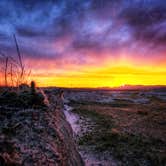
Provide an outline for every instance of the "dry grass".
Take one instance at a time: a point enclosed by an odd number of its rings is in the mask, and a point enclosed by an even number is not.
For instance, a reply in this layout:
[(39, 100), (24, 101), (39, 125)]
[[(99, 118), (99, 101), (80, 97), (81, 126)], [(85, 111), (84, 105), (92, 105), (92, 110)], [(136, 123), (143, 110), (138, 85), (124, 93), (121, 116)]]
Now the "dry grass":
[(106, 104), (94, 102), (83, 102), (71, 101), (70, 104), (74, 109), (73, 111), (81, 116), (90, 118), (96, 125), (91, 132), (85, 133), (79, 140), (79, 145), (86, 145), (90, 146), (94, 145), (97, 151), (108, 151), (112, 154), (118, 159), (125, 165), (148, 165), (161, 166), (165, 164), (166, 160), (165, 152), (166, 143), (164, 138), (166, 138), (165, 127), (165, 119), (166, 115), (165, 111), (166, 105), (165, 103), (156, 98), (152, 98), (148, 104), (135, 104), (126, 100), (117, 100), (113, 103)]

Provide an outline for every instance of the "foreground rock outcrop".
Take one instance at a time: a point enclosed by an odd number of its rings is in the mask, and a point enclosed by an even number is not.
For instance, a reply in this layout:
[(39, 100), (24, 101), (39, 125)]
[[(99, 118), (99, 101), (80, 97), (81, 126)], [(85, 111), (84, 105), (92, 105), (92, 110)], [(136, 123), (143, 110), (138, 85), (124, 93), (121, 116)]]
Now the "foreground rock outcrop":
[(84, 164), (74, 144), (72, 130), (65, 117), (62, 111), (62, 108), (57, 101), (55, 106), (52, 102), (55, 102), (53, 95), (49, 95), (49, 99), (50, 103), (49, 107), (45, 109), (41, 108), (35, 109), (34, 108), (24, 109), (14, 107), (0, 106), (0, 165), (31, 165), (44, 166), (48, 165), (57, 166), (80, 166)]

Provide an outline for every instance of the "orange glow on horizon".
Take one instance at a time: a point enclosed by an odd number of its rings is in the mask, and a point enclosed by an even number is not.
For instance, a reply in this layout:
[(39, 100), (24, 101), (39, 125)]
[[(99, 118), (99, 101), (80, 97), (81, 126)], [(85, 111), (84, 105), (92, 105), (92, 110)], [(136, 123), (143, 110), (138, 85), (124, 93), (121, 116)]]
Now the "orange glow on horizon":
[[(105, 58), (99, 65), (99, 61), (93, 64), (93, 66), (89, 64), (81, 65), (63, 62), (60, 67), (53, 61), (46, 61), (40, 60), (40, 64), (39, 62), (38, 65), (35, 65), (36, 61), (32, 60), (26, 63), (33, 67), (32, 70), (31, 80), (35, 80), (38, 86), (43, 87), (51, 86), (64, 87), (94, 87), (92, 88), (99, 87), (118, 87), (124, 85), (166, 85), (166, 81), (165, 77), (166, 73), (166, 69), (165, 60), (159, 65), (153, 64), (148, 64), (143, 60), (137, 61), (133, 59), (128, 56), (120, 56), (120, 59), (115, 59)], [(2, 85), (2, 79), (0, 83)], [(138, 66), (138, 62), (140, 63)]]
[(162, 67), (154, 68), (154, 66), (137, 67), (135, 66), (123, 65), (123, 67), (122, 64), (120, 66), (108, 67), (104, 66), (99, 68), (97, 67), (85, 67), (79, 71), (78, 72), (74, 71), (63, 71), (63, 73), (49, 76), (42, 76), (42, 74), (39, 76), (37, 75), (32, 78), (37, 81), (38, 85), (44, 87), (50, 86), (71, 87), (118, 87), (126, 84), (131, 85), (166, 85), (166, 79), (164, 79), (166, 74), (166, 69)]

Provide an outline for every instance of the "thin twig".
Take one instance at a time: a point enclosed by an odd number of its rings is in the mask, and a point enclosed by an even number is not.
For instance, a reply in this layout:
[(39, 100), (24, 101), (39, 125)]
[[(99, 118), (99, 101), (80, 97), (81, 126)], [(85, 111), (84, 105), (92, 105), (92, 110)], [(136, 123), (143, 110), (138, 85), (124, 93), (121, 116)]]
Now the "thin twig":
[(7, 75), (8, 63), (8, 57), (6, 57), (5, 62), (5, 86), (7, 87), (8, 86), (7, 79)]
[(11, 63), (10, 73), (11, 77), (11, 81), (12, 87), (14, 86), (13, 75), (13, 64)]
[(21, 81), (24, 74), (24, 67), (22, 62), (22, 58), (20, 52), (20, 51), (17, 40), (15, 34), (13, 35), (14, 39), (16, 45), (17, 53), (18, 56), (21, 69), (20, 80)]

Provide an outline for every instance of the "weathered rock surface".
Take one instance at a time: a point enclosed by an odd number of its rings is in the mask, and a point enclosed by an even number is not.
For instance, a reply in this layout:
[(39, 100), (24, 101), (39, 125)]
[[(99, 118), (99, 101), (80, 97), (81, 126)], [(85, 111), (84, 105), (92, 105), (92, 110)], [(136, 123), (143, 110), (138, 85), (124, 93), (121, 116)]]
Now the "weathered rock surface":
[(0, 166), (10, 165), (41, 166), (79, 166), (83, 165), (82, 160), (75, 146), (73, 139), (73, 135), (72, 130), (65, 117), (61, 109), (61, 106), (57, 107), (58, 105), (52, 107), (52, 98), (55, 96), (51, 96), (50, 101), (50, 105), (48, 109), (29, 109), (11, 108), (3, 106), (0, 107)]

